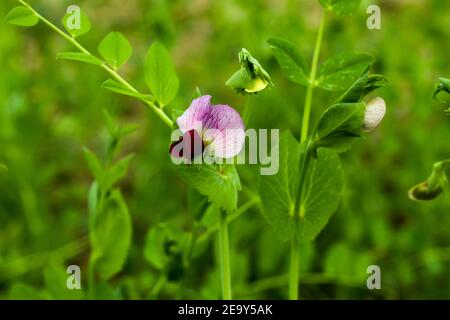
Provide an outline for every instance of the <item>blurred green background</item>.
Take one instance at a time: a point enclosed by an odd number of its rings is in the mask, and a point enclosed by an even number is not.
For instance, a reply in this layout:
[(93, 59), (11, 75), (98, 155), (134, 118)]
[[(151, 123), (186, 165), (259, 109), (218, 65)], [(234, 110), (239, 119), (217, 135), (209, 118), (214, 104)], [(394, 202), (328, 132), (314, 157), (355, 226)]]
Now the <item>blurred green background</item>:
[[(103, 286), (98, 298), (144, 299), (149, 298), (181, 298), (204, 299), (220, 298), (220, 280), (216, 260), (214, 235), (205, 242), (205, 248), (177, 277), (162, 282), (160, 272), (148, 263), (144, 253), (146, 231), (164, 221), (189, 233), (200, 217), (198, 196), (181, 180), (168, 155), (170, 132), (155, 115), (133, 99), (112, 94), (98, 87), (108, 76), (94, 66), (54, 59), (58, 52), (71, 50), (70, 45), (41, 23), (33, 28), (18, 28), (2, 22), (0, 29), (0, 160), (9, 170), (0, 172), (0, 298), (68, 298), (50, 294), (43, 274), (75, 263), (81, 267), (84, 287), (89, 248), (87, 237), (87, 192), (92, 179), (82, 153), (82, 146), (88, 146), (101, 156), (107, 135), (102, 110), (106, 108), (124, 123), (137, 123), (140, 129), (124, 140), (123, 153), (135, 153), (127, 178), (120, 183), (133, 220), (133, 241), (124, 270)], [(379, 299), (450, 298), (450, 203), (448, 195), (429, 203), (414, 203), (407, 199), (407, 189), (427, 177), (433, 162), (450, 156), (450, 118), (442, 113), (443, 107), (431, 99), (437, 76), (450, 76), (450, 2), (438, 0), (364, 0), (357, 14), (351, 18), (329, 17), (320, 60), (337, 53), (360, 51), (372, 53), (377, 59), (374, 70), (388, 78), (388, 85), (376, 93), (385, 99), (388, 109), (387, 116), (379, 129), (341, 156), (346, 175), (345, 197), (339, 209), (314, 243), (301, 245), (300, 297), (312, 299)], [(270, 36), (282, 36), (294, 41), (307, 59), (311, 58), (321, 10), (318, 1), (306, 0), (213, 1), (203, 0), (109, 0), (76, 1), (92, 20), (93, 29), (79, 40), (93, 52), (104, 35), (113, 30), (122, 31), (134, 47), (134, 56), (121, 71), (125, 78), (144, 91), (143, 62), (149, 44), (158, 39), (171, 51), (182, 84), (174, 106), (182, 109), (188, 107), (195, 86), (212, 95), (214, 103), (226, 103), (241, 111), (246, 100), (223, 85), (237, 67), (237, 54), (242, 47), (247, 48), (271, 74), (275, 87), (258, 95), (250, 127), (291, 129), (298, 138), (305, 89), (291, 83), (283, 77), (266, 41)], [(233, 296), (238, 299), (287, 299), (289, 245), (278, 240), (259, 212), (260, 206), (254, 205), (230, 225)], [(41, 0), (31, 3), (39, 12), (58, 23), (72, 1)], [(258, 181), (256, 167), (239, 167), (244, 188), (240, 195), (240, 205), (255, 197)], [(313, 122), (339, 94), (316, 90), (313, 103)], [(375, 263), (381, 267), (382, 290), (367, 290), (366, 267)], [(381, 6), (382, 30), (368, 30), (366, 8), (370, 3)], [(0, 1), (0, 17), (5, 17), (16, 1)]]

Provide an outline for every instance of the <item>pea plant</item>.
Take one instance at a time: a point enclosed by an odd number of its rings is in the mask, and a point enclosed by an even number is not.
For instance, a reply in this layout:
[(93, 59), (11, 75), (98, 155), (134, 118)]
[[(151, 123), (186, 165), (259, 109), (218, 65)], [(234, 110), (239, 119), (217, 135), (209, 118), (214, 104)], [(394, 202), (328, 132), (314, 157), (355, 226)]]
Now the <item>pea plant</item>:
[[(338, 154), (349, 150), (354, 139), (362, 137), (364, 132), (370, 132), (378, 126), (385, 113), (385, 102), (380, 98), (376, 98), (367, 103), (362, 101), (365, 96), (383, 85), (385, 80), (383, 76), (370, 73), (370, 67), (374, 62), (374, 57), (365, 53), (345, 53), (327, 59), (319, 66), (320, 51), (325, 30), (326, 17), (331, 13), (341, 16), (353, 13), (358, 6), (359, 1), (343, 1), (321, 0), (323, 10), (310, 69), (307, 65), (295, 45), (286, 39), (274, 38), (267, 40), (273, 53), (286, 77), (293, 82), (307, 88), (302, 117), (300, 141), (287, 129), (281, 137), (279, 145), (280, 155), (280, 163), (279, 174), (272, 176), (262, 176), (260, 180), (260, 194), (264, 209), (264, 215), (281, 239), (289, 240), (291, 244), (289, 295), (290, 299), (298, 299), (299, 265), (299, 243), (314, 240), (327, 223), (337, 208), (341, 198), (344, 185), (343, 173)], [(344, 91), (321, 116), (315, 128), (310, 132), (309, 128), (310, 116), (313, 103), (313, 95), (315, 88), (331, 91)]]
[[(433, 164), (432, 171), (428, 178), (424, 181), (411, 188), (408, 193), (409, 199), (416, 201), (428, 201), (437, 198), (439, 195), (448, 190), (448, 175), (450, 168), (450, 159), (446, 159), (437, 162)], [(450, 86), (450, 79), (440, 77), (432, 97), (443, 104), (449, 104)], [(444, 111), (446, 114), (450, 114), (450, 107)]]
[[(274, 86), (269, 74), (246, 48), (239, 52), (239, 69), (224, 83), (246, 100), (243, 117), (233, 108), (225, 104), (212, 104), (212, 97), (195, 90), (194, 98), (187, 110), (178, 110), (172, 105), (179, 88), (179, 80), (168, 51), (158, 41), (152, 44), (145, 59), (144, 76), (149, 92), (140, 91), (120, 75), (119, 69), (131, 56), (133, 49), (128, 40), (119, 32), (111, 32), (100, 41), (97, 50), (100, 55), (93, 54), (77, 40), (91, 29), (91, 24), (87, 15), (77, 7), (61, 19), (64, 30), (44, 17), (25, 1), (19, 0), (20, 6), (13, 8), (5, 20), (14, 25), (30, 27), (42, 22), (70, 43), (77, 50), (58, 54), (57, 58), (91, 64), (104, 70), (110, 77), (101, 85), (104, 89), (137, 99), (154, 112), (169, 129), (175, 129), (168, 144), (168, 152), (180, 175), (202, 200), (196, 210), (201, 211), (201, 221), (193, 225), (192, 232), (185, 232), (167, 222), (152, 227), (147, 234), (144, 256), (153, 267), (159, 271), (160, 276), (148, 296), (154, 299), (167, 281), (183, 281), (184, 271), (203, 250), (205, 241), (210, 235), (216, 233), (221, 286), (223, 299), (233, 299), (232, 291), (228, 224), (255, 204), (261, 202), (264, 217), (282, 239), (289, 240), (291, 245), (289, 295), (290, 299), (298, 299), (299, 267), (299, 243), (314, 240), (337, 209), (342, 195), (344, 180), (339, 154), (348, 150), (354, 140), (375, 129), (383, 119), (386, 109), (384, 101), (378, 97), (366, 103), (364, 97), (384, 85), (384, 77), (370, 72), (375, 59), (367, 53), (345, 53), (329, 58), (319, 65), (320, 54), (327, 16), (333, 13), (339, 16), (350, 15), (358, 8), (359, 0), (336, 1), (332, 0), (320, 0), (323, 10), (310, 68), (294, 44), (284, 38), (270, 38), (268, 43), (285, 76), (292, 82), (307, 87), (298, 141), (288, 129), (283, 133), (278, 143), (279, 157), (279, 170), (277, 174), (260, 176), (259, 189), (253, 184), (246, 187), (255, 193), (247, 202), (238, 207), (238, 198), (242, 188), (236, 160), (245, 142), (245, 128), (248, 124), (259, 92)], [(121, 125), (106, 111), (105, 120), (109, 138), (103, 160), (85, 147), (84, 154), (94, 179), (88, 195), (90, 254), (88, 276), (89, 297), (96, 298), (96, 277), (106, 282), (123, 268), (131, 240), (132, 226), (126, 202), (116, 183), (126, 175), (132, 155), (120, 158), (120, 141), (137, 128), (131, 125)], [(315, 88), (342, 93), (323, 113), (313, 130), (309, 129)]]

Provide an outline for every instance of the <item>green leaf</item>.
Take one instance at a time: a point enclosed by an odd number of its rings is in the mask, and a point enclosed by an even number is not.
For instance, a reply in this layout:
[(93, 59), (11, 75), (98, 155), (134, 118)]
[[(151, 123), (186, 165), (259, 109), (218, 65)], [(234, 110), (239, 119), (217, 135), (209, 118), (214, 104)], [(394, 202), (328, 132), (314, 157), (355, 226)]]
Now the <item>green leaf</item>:
[(8, 295), (8, 299), (11, 300), (47, 300), (49, 297), (44, 293), (38, 290), (27, 284), (18, 282), (20, 283), (14, 283), (11, 288)]
[(264, 210), (263, 214), (268, 223), (273, 227), (275, 232), (280, 238), (285, 240), (293, 238), (295, 234), (295, 215), (294, 211), (296, 196), (295, 194), (298, 183), (299, 175), (299, 166), (301, 151), (299, 142), (294, 137), (290, 131), (286, 130), (280, 137), (279, 146), (279, 172), (275, 175), (268, 175), (260, 177), (259, 191)]
[(161, 107), (165, 106), (171, 102), (177, 94), (179, 86), (179, 81), (174, 69), (173, 63), (169, 54), (162, 44), (155, 42), (150, 48), (147, 54), (145, 65), (145, 79), (147, 84), (153, 95)]
[(326, 149), (319, 149), (317, 159), (312, 159), (307, 171), (303, 194), (303, 200), (300, 206), (300, 212), (295, 212), (296, 190), (299, 180), (299, 162), (304, 150), (290, 132), (286, 131), (280, 138), (279, 153), (279, 172), (272, 176), (261, 176), (259, 191), (264, 210), (263, 215), (280, 238), (285, 240), (292, 239), (295, 235), (301, 242), (313, 240), (320, 232), (327, 223), (331, 215), (335, 212), (340, 201), (343, 187), (343, 173), (338, 156), (334, 151)]
[(120, 83), (112, 79), (109, 79), (102, 83), (101, 87), (103, 88), (119, 94), (134, 97), (143, 100), (153, 101), (153, 97), (151, 95), (147, 94), (140, 94), (142, 93), (132, 91)]
[[(89, 211), (88, 221), (89, 229), (93, 231), (95, 221), (96, 221), (98, 213), (98, 207), (99, 191), (98, 184), (95, 180), (91, 185), (89, 190), (88, 193), (88, 213)], [(92, 240), (92, 234), (91, 232), (90, 236), (91, 242)]]
[(126, 260), (131, 241), (132, 231), (131, 221), (128, 209), (119, 190), (113, 190), (110, 195), (106, 200), (101, 211), (98, 211), (95, 220), (90, 230), (90, 236), (92, 248), (92, 258), (95, 265), (95, 269), (103, 280), (108, 280), (121, 270)]
[(119, 128), (116, 135), (118, 139), (121, 139), (129, 135), (139, 129), (139, 125), (133, 124), (127, 124), (120, 127)]
[(45, 285), (50, 294), (52, 299), (57, 300), (77, 300), (82, 299), (83, 293), (81, 289), (69, 289), (67, 286), (67, 280), (70, 275), (66, 273), (64, 269), (60, 266), (51, 265), (45, 268), (44, 273)]
[(63, 18), (62, 22), (64, 27), (67, 31), (73, 37), (78, 37), (90, 31), (91, 27), (91, 23), (89, 17), (82, 11), (77, 7), (73, 7), (73, 10), (67, 13)]
[(337, 209), (341, 199), (344, 186), (344, 179), (343, 170), (338, 155), (333, 150), (325, 149), (319, 149), (317, 159), (313, 159), (308, 170), (306, 181), (304, 188), (304, 197), (300, 209), (302, 217), (298, 225), (297, 236), (300, 241), (310, 241), (314, 239), (326, 225), (331, 217)]
[(181, 174), (184, 180), (198, 191), (199, 193), (208, 197), (209, 202), (213, 203), (229, 212), (236, 210), (237, 206), (238, 192), (241, 188), (239, 176), (234, 165), (222, 165), (222, 171), (219, 171), (216, 165), (209, 165), (205, 164), (199, 165), (194, 164), (192, 165), (178, 165)]
[(129, 59), (133, 51), (132, 47), (129, 42), (124, 35), (119, 32), (111, 32), (102, 40), (98, 47), (98, 51), (103, 57), (109, 65), (110, 65), (115, 69), (119, 68), (122, 65)]
[(121, 300), (125, 299), (124, 295), (123, 290), (120, 286), (112, 285), (106, 282), (101, 282), (95, 285), (95, 299), (98, 300)]
[(170, 281), (178, 281), (183, 276), (186, 262), (184, 258), (184, 254), (189, 251), (190, 241), (189, 243), (188, 235), (172, 225), (162, 223), (152, 228), (147, 232), (144, 251), (144, 255), (147, 261), (156, 269), (165, 273)]
[(164, 224), (160, 224), (148, 230), (146, 237), (145, 245), (144, 250), (144, 256), (149, 263), (155, 268), (161, 271), (165, 269), (165, 267), (168, 263), (169, 259), (168, 255), (172, 250), (171, 246), (172, 246), (174, 240), (170, 238), (170, 232), (168, 227)]
[(80, 52), (62, 52), (57, 55), (57, 59), (63, 59), (82, 62), (100, 66), (104, 63), (102, 61), (96, 57), (95, 56)]
[(369, 67), (366, 70), (344, 94), (335, 101), (335, 104), (340, 103), (348, 103), (359, 102), (367, 95), (373, 91), (384, 86), (387, 80), (381, 75), (375, 74), (369, 75)]
[(363, 132), (363, 127), (365, 107), (365, 103), (340, 103), (332, 106), (325, 111), (319, 120), (316, 131), (312, 138), (312, 143), (315, 148), (324, 147), (333, 149), (338, 152), (343, 152), (349, 149), (354, 139), (362, 136)]
[(144, 252), (144, 256), (151, 265), (157, 269), (163, 271), (170, 260), (172, 255), (178, 251), (177, 244), (177, 233), (174, 227), (167, 224), (162, 223), (148, 230), (146, 237)]
[(105, 180), (104, 178), (105, 174), (104, 169), (97, 157), (93, 152), (86, 147), (84, 147), (83, 150), (84, 155), (86, 163), (87, 163), (92, 174), (95, 179), (99, 184), (100, 189), (105, 190)]
[(309, 83), (309, 73), (307, 65), (299, 52), (294, 44), (289, 41), (285, 39), (279, 38), (272, 38), (267, 41), (271, 48), (273, 54), (277, 60), (283, 72), (287, 78), (293, 82), (303, 85), (307, 86)]
[(324, 90), (336, 91), (344, 90), (351, 86), (354, 81), (375, 61), (374, 57), (368, 54), (362, 53), (352, 53), (348, 54), (343, 54), (330, 58), (321, 65), (318, 75), (317, 85)]
[(361, 0), (319, 0), (323, 7), (327, 10), (332, 11), (338, 15), (351, 15), (356, 12), (360, 4)]
[(30, 9), (24, 6), (18, 6), (14, 8), (7, 14), (5, 21), (8, 23), (19, 26), (30, 27), (36, 25), (39, 21), (39, 17), (34, 14)]
[(110, 189), (114, 184), (125, 176), (128, 170), (129, 165), (134, 156), (135, 155), (131, 154), (123, 158), (118, 161), (107, 170), (106, 179), (106, 190)]
[(108, 132), (111, 137), (115, 137), (116, 133), (118, 129), (118, 125), (116, 119), (112, 117), (108, 110), (105, 108), (104, 107), (103, 111), (105, 122)]

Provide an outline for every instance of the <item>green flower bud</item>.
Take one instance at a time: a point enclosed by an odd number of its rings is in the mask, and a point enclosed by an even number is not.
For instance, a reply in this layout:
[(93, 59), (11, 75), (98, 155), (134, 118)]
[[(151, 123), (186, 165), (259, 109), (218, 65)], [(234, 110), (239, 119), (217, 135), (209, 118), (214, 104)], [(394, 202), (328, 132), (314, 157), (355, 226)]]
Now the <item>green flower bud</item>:
[(239, 93), (244, 94), (257, 93), (263, 90), (269, 86), (273, 86), (270, 76), (263, 68), (259, 62), (243, 47), (239, 54), (239, 61), (242, 67), (237, 71), (229, 78), (225, 84), (226, 85), (234, 89)]
[[(448, 95), (446, 100), (441, 100), (437, 97), (439, 93), (444, 92), (450, 95), (450, 79), (442, 78), (438, 78), (439, 82), (436, 84), (436, 88), (434, 94), (433, 93), (433, 98), (437, 101), (445, 104), (450, 102), (450, 97), (448, 97)], [(450, 106), (448, 109), (444, 111), (446, 113), (450, 115)]]
[(435, 98), (437, 100), (436, 96), (441, 92), (445, 92), (449, 94), (450, 94), (450, 79), (442, 78), (438, 78), (439, 82), (436, 84), (436, 88), (434, 94), (433, 93), (433, 98)]
[(418, 184), (409, 190), (408, 195), (411, 200), (419, 201), (423, 201), (432, 200), (436, 198), (445, 190), (448, 185), (448, 180), (446, 174), (446, 167), (450, 162), (449, 160), (437, 162), (433, 166), (433, 170), (431, 174), (427, 180)]

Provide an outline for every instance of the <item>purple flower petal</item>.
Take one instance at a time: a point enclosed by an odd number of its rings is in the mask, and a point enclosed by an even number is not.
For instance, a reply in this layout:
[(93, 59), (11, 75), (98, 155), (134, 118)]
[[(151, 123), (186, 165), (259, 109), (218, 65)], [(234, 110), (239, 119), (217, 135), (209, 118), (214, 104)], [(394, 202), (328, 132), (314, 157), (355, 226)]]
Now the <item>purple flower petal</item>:
[(217, 105), (212, 107), (211, 112), (205, 116), (203, 124), (203, 139), (206, 143), (210, 142), (209, 149), (216, 156), (222, 158), (230, 158), (236, 156), (241, 150), (245, 141), (245, 130), (243, 122), (238, 112), (229, 106), (225, 105)]
[[(212, 106), (210, 102), (212, 96), (206, 95), (193, 100), (189, 108), (177, 119), (177, 123), (180, 129), (184, 134), (193, 130), (200, 135), (205, 146), (207, 146), (207, 150), (215, 156), (222, 158), (230, 158), (236, 156), (241, 150), (245, 141), (245, 130), (243, 122), (238, 112), (229, 106), (225, 105), (220, 105)], [(178, 146), (176, 142), (172, 147)]]
[(212, 107), (210, 103), (211, 97), (210, 95), (205, 95), (195, 99), (194, 99), (188, 109), (177, 119), (177, 123), (181, 131), (184, 133), (194, 129), (198, 132), (202, 132), (202, 125), (204, 117), (210, 113)]

